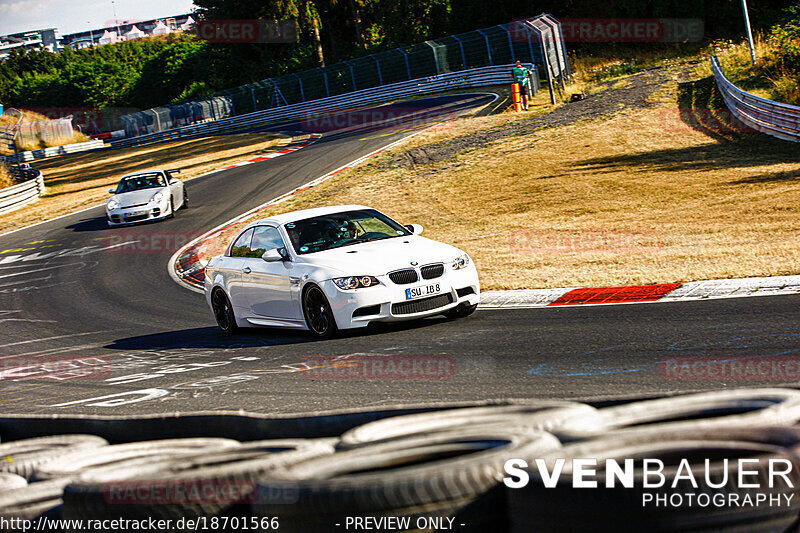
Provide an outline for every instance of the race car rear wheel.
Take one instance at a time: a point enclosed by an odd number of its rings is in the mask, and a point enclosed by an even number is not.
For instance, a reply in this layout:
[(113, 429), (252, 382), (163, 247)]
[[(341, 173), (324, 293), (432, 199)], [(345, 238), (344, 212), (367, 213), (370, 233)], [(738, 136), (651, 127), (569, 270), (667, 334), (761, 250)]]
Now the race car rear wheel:
[(236, 333), (239, 329), (236, 322), (234, 311), (229, 299), (222, 289), (217, 288), (212, 293), (211, 299), (212, 309), (217, 323), (221, 331), (226, 334), (231, 334)]
[(183, 192), (183, 199), (182, 208), (188, 208), (189, 206), (189, 201), (188, 194), (184, 187)]
[(329, 338), (335, 335), (337, 328), (331, 307), (322, 290), (317, 285), (311, 285), (305, 291), (303, 295), (303, 312), (308, 328), (314, 336), (322, 338)]

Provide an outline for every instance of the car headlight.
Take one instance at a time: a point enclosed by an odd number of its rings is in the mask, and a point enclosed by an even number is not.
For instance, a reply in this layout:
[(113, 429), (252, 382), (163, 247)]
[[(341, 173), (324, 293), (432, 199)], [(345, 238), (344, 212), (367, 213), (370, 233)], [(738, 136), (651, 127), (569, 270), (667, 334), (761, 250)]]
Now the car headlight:
[(374, 286), (379, 285), (380, 281), (374, 276), (349, 276), (351, 277), (335, 278), (332, 280), (340, 289), (349, 290)]
[(451, 268), (455, 270), (459, 270), (465, 268), (469, 265), (470, 261), (469, 257), (466, 253), (454, 259), (451, 263)]
[(162, 192), (158, 192), (150, 199), (150, 203), (157, 204), (161, 203), (163, 201), (164, 197), (163, 193)]
[(118, 209), (120, 206), (119, 202), (113, 199), (112, 199), (107, 202), (107, 208), (110, 212), (111, 211)]

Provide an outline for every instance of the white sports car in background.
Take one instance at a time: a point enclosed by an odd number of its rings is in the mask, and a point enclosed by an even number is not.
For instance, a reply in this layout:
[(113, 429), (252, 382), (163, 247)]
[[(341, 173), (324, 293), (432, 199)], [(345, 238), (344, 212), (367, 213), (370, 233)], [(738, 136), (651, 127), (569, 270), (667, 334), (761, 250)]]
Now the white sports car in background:
[(297, 211), (252, 223), (242, 230), (229, 247), (226, 254), (212, 258), (205, 268), (205, 296), (220, 328), (229, 334), (241, 327), (268, 326), (307, 329), (320, 338), (332, 336), (337, 330), (364, 327), (371, 322), (405, 320), (441, 314), (453, 317), (467, 316), (475, 310), (479, 301), (479, 283), (476, 268), (466, 253), (454, 247), (421, 237), (422, 227), (418, 225), (403, 226), (377, 210), (362, 206), (350, 205)]
[(106, 203), (106, 213), (109, 226), (117, 226), (140, 222), (163, 219), (173, 216), (176, 210), (182, 207), (188, 207), (188, 197), (183, 182), (172, 175), (179, 173), (179, 169), (171, 170), (154, 170), (142, 171), (126, 175), (122, 178), (116, 188), (109, 191), (114, 196)]

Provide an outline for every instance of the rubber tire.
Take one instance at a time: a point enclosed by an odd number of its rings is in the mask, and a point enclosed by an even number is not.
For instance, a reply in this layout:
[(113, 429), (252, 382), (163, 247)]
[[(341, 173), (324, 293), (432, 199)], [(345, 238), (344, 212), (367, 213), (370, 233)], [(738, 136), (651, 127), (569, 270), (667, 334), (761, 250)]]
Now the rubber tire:
[(550, 431), (559, 426), (562, 421), (578, 416), (591, 416), (598, 412), (595, 408), (585, 404), (563, 401), (533, 401), (522, 405), (479, 407), (453, 409), (386, 418), (365, 424), (352, 429), (342, 434), (338, 449), (350, 449), (362, 446), (404, 438), (411, 438), (444, 431), (462, 430), (466, 427), (474, 428), (478, 426), (504, 426), (508, 428), (529, 428)]
[[(314, 337), (322, 339), (332, 338), (338, 334), (338, 328), (328, 300), (323, 290), (315, 284), (311, 284), (303, 291), (302, 302), (303, 314), (308, 330)], [(318, 331), (312, 327), (307, 303), (308, 295), (316, 291), (321, 297), (329, 315), (328, 326), (324, 331)]]
[(189, 201), (188, 194), (184, 186), (183, 193), (183, 202), (181, 208), (186, 210), (189, 206)]
[(201, 451), (206, 452), (214, 452), (226, 449), (241, 447), (241, 442), (231, 439), (211, 438), (186, 438), (184, 439), (171, 439), (137, 442), (113, 445), (87, 451), (79, 451), (67, 454), (39, 465), (35, 468), (32, 476), (33, 480), (38, 481), (67, 477), (75, 477), (84, 473), (93, 468), (103, 468), (112, 466), (123, 467), (133, 461), (144, 459), (155, 461), (180, 455), (195, 454)]
[[(667, 507), (643, 506), (644, 493), (666, 495), (691, 493), (755, 495), (759, 493), (781, 494), (782, 504), (786, 495), (794, 494), (797, 489), (784, 486), (781, 478), (776, 478), (776, 489), (769, 489), (768, 461), (745, 465), (749, 469), (757, 470), (760, 488), (738, 488), (737, 458), (783, 459), (790, 461), (792, 468), (788, 476), (796, 488), (800, 482), (798, 458), (782, 448), (753, 442), (683, 440), (628, 444), (613, 437), (570, 445), (548, 455), (523, 457), (531, 466), (536, 458), (544, 459), (551, 468), (557, 458), (594, 458), (598, 460), (596, 479), (598, 487), (590, 489), (573, 487), (570, 460), (565, 462), (555, 487), (545, 488), (537, 467), (526, 469), (531, 481), (523, 488), (506, 488), (511, 533), (578, 531), (614, 532), (621, 531), (675, 532), (680, 531), (754, 531), (785, 532), (796, 522), (800, 503), (793, 497), (791, 506), (728, 507), (702, 506)], [(616, 459), (621, 463), (625, 458), (640, 459), (664, 459), (666, 483), (658, 489), (644, 487), (641, 469), (635, 470), (633, 487), (605, 487), (602, 464), (605, 459)], [(687, 458), (697, 483), (697, 487), (684, 477), (672, 488), (676, 466), (669, 466), (676, 457)], [(707, 457), (711, 459), (710, 474), (715, 483), (722, 479), (724, 468), (720, 457), (729, 457), (727, 484), (720, 488), (708, 487), (702, 460)], [(747, 477), (747, 482), (754, 482), (753, 477)]]
[(461, 304), (456, 307), (452, 309), (445, 312), (444, 314), (447, 318), (454, 319), (464, 318), (474, 313), (478, 306), (477, 304), (472, 305), (466, 304)]
[[(285, 439), (248, 442), (237, 448), (215, 453), (202, 453), (154, 461), (144, 459), (130, 463), (124, 467), (111, 467), (94, 469), (77, 478), (64, 490), (63, 517), (69, 519), (123, 518), (136, 519), (156, 518), (176, 520), (183, 517), (243, 516), (249, 514), (250, 508), (242, 502), (252, 499), (257, 480), (268, 476), (270, 471), (324, 455), (332, 454), (334, 450), (330, 439)], [(137, 488), (137, 494), (146, 486), (163, 487), (166, 482), (175, 487), (178, 483), (185, 483), (185, 487), (232, 487), (243, 492), (240, 499), (213, 499), (206, 501), (126, 501), (115, 504), (107, 500), (116, 483), (129, 483)]]
[(170, 213), (168, 217), (166, 218), (173, 218), (176, 216), (175, 215), (174, 201), (171, 195), (170, 200)]
[[(235, 312), (229, 298), (227, 296), (223, 290), (219, 288), (215, 288), (212, 292), (211, 300), (212, 304), (212, 309), (218, 326), (223, 333), (227, 335), (235, 335), (240, 329), (236, 322)], [(221, 294), (225, 299), (225, 305), (230, 315), (228, 318), (228, 324), (227, 328), (223, 326), (219, 319), (217, 309), (215, 309), (215, 295)]]
[(561, 440), (567, 442), (578, 441), (602, 436), (612, 431), (617, 435), (644, 434), (682, 431), (688, 435), (696, 431), (709, 431), (715, 429), (764, 427), (768, 426), (791, 425), (800, 419), (800, 391), (789, 389), (742, 389), (738, 390), (726, 390), (641, 401), (601, 409), (594, 416), (579, 416), (566, 421), (554, 431)]
[[(273, 479), (259, 481), (260, 500), (253, 504), (253, 515), (258, 516), (280, 516), (281, 531), (311, 533), (331, 532), (335, 523), (341, 523), (349, 516), (410, 516), (413, 525), (416, 518), (424, 516), (453, 517), (456, 524), (465, 523), (467, 531), (503, 531), (506, 520), (505, 496), (500, 484), (505, 460), (520, 456), (535, 456), (560, 448), (560, 443), (552, 435), (538, 431), (508, 431), (482, 432), (474, 430), (465, 430), (460, 432), (368, 446), (306, 461), (272, 473)], [(280, 498), (291, 493), (292, 498)]]
[(108, 445), (106, 439), (93, 435), (77, 434), (75, 435), (60, 435), (19, 440), (0, 444), (0, 457), (5, 458), (0, 463), (0, 472), (7, 472), (17, 474), (29, 480), (35, 468), (40, 464), (78, 450), (89, 450)]
[(28, 484), (27, 480), (23, 477), (16, 474), (5, 472), (0, 472), (0, 492), (4, 492), (9, 490), (13, 490), (27, 486)]
[[(62, 492), (69, 479), (64, 478), (35, 483), (10, 491), (0, 492), (0, 517), (7, 519), (15, 518), (27, 520), (33, 520), (40, 516), (45, 515), (55, 518), (60, 518), (60, 506), (62, 502)], [(13, 531), (10, 527), (7, 531)]]

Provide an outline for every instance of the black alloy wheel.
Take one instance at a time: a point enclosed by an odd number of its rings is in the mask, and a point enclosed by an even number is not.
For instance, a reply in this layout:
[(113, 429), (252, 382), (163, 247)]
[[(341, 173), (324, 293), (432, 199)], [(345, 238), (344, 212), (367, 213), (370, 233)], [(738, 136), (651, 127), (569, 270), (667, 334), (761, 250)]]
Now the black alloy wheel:
[(330, 338), (336, 333), (337, 328), (331, 308), (322, 290), (317, 285), (311, 285), (305, 292), (303, 298), (303, 309), (304, 315), (308, 328), (314, 336), (321, 338)]
[(222, 332), (226, 334), (232, 334), (238, 331), (238, 326), (237, 326), (233, 308), (229, 300), (224, 291), (218, 288), (212, 294), (211, 300), (213, 312), (217, 323)]

